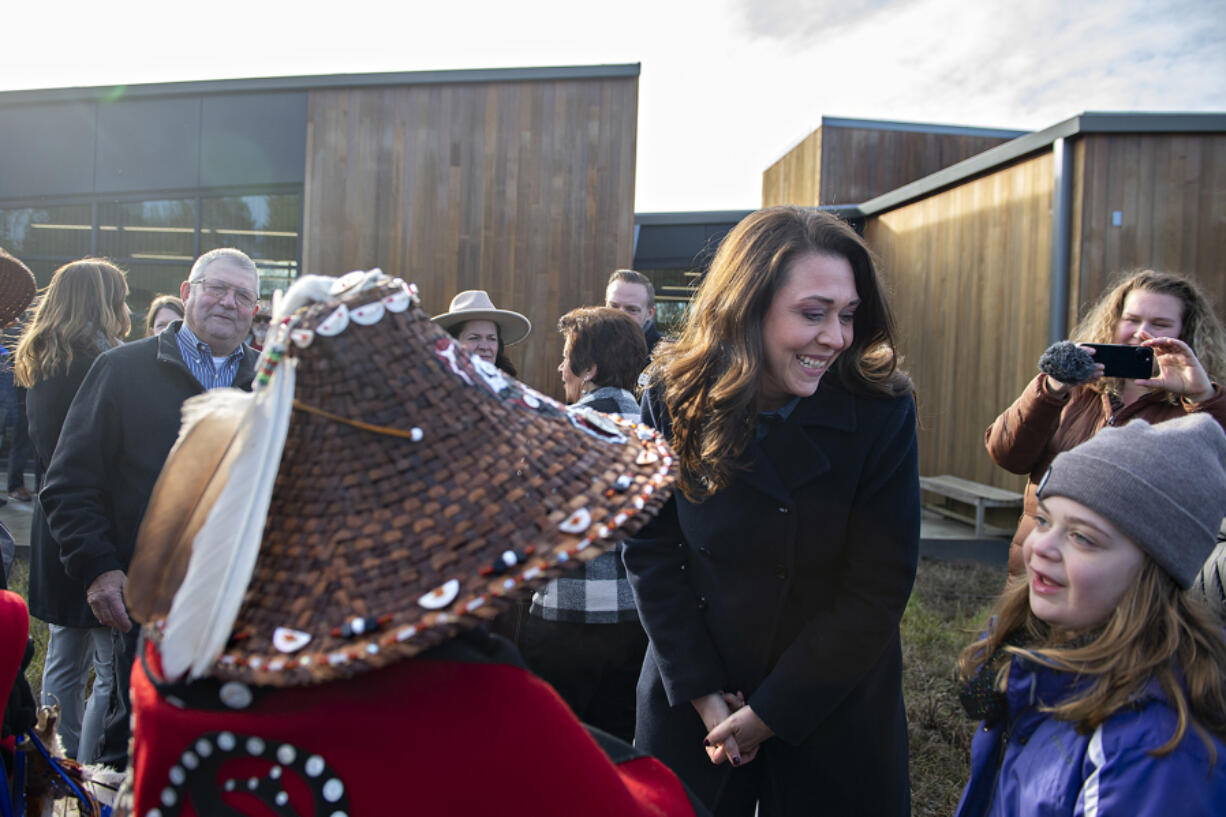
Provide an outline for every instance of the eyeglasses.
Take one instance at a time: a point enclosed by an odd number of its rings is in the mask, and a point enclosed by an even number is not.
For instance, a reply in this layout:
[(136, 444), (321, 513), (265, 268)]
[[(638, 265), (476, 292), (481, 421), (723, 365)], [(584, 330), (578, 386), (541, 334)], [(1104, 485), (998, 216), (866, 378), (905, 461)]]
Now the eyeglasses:
[(199, 286), (211, 299), (221, 301), (228, 292), (233, 292), (235, 304), (244, 309), (250, 309), (255, 306), (257, 298), (256, 294), (250, 290), (217, 282), (202, 279), (197, 281), (189, 281), (189, 285)]

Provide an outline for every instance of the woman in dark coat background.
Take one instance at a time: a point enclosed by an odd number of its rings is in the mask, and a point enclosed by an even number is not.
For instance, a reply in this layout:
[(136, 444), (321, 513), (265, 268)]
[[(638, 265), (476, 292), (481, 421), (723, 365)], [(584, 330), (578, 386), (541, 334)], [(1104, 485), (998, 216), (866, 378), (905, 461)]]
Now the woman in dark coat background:
[[(118, 345), (131, 327), (125, 300), (128, 293), (124, 272), (106, 260), (88, 258), (66, 264), (55, 272), (33, 320), (21, 338), (15, 356), (15, 378), (26, 389), (30, 436), (44, 470), (49, 463), (71, 402), (95, 358), (105, 350)], [(53, 540), (40, 503), (36, 502), (31, 523), (30, 613), (48, 623), (51, 631), (42, 681), (43, 698), (62, 707), (59, 730), (67, 755), (85, 763), (94, 761), (98, 749), (110, 691), (112, 643), (110, 630), (101, 626), (86, 603), (85, 588), (68, 577), (60, 561), (58, 544)], [(97, 678), (87, 707), (84, 698), (88, 670), (92, 662)]]
[(909, 379), (896, 368), (893, 321), (867, 248), (853, 229), (827, 213), (775, 207), (748, 216), (725, 238), (692, 304), (679, 340), (658, 348), (651, 387), (644, 401), (643, 421), (662, 430), (675, 447), (682, 489), (652, 524), (626, 543), (624, 558), (650, 644), (639, 682), (636, 745), (669, 764), (717, 815), (780, 815), (909, 814), (908, 747), (901, 684), (899, 624), (914, 578), (920, 529), (915, 410)]

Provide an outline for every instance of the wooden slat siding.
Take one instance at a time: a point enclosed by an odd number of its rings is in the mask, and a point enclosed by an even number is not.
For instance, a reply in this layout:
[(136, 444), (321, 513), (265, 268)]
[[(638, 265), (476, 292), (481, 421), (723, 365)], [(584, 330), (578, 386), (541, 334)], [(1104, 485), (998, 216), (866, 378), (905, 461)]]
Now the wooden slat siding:
[(308, 162), (304, 198), (303, 272), (331, 275), (376, 265), (418, 283), (427, 312), (444, 312), (452, 296), (462, 289), (485, 288), (497, 304), (526, 313), (535, 325), (531, 338), (508, 351), (525, 381), (555, 396), (562, 396), (556, 367), (561, 358), (561, 342), (555, 328), (559, 315), (575, 306), (601, 303), (607, 273), (632, 261), (637, 78), (403, 86), (390, 88), (316, 90), (310, 93), (308, 120)]
[(815, 206), (819, 205), (823, 148), (823, 129), (819, 127), (766, 170), (763, 175), (763, 206), (790, 204), (805, 206)]
[(1036, 360), (1046, 344), (1051, 229), (1052, 163), (1050, 153), (1042, 153), (951, 189), (867, 220), (864, 235), (880, 259), (899, 324), (901, 350), (918, 390), (920, 429), (920, 473), (947, 473), (1012, 490), (1020, 490), (1025, 480), (1001, 470), (987, 457), (982, 436), (988, 424), (1014, 400), (1035, 370)]
[(1070, 206), (1069, 289), (1069, 307), (1066, 324), (1071, 328), (1076, 324), (1080, 299), (1081, 276), (1077, 274), (1081, 264), (1082, 242), (1076, 239), (1083, 231), (1086, 217), (1085, 206), (1087, 175), (1085, 171), (1086, 163), (1086, 145), (1084, 139), (1077, 138), (1073, 143), (1073, 167), (1067, 171), (1072, 173), (1072, 189)]
[(847, 127), (825, 125), (815, 131), (764, 172), (763, 179), (763, 205), (786, 204), (817, 205), (852, 204), (865, 201), (1005, 142), (1006, 138)]
[[(1086, 182), (1079, 207), (1086, 216), (1081, 231), (1073, 236), (1079, 241), (1078, 264), (1073, 268), (1078, 290), (1077, 307), (1080, 315), (1109, 285), (1117, 275), (1145, 267), (1186, 273), (1196, 278), (1213, 299), (1220, 317), (1226, 302), (1226, 267), (1220, 261), (1226, 254), (1226, 134), (1092, 134), (1084, 137)], [(1110, 226), (1113, 210), (1123, 212), (1123, 226)]]

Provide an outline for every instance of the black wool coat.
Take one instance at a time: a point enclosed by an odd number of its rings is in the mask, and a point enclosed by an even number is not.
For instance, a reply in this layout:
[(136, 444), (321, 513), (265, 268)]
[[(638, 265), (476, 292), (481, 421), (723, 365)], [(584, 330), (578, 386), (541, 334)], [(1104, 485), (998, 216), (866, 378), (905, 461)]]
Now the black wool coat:
[[(181, 403), (204, 390), (181, 358), (176, 337), (179, 321), (157, 336), (140, 340), (106, 351), (95, 360), (70, 405), (39, 498), (67, 576), (73, 580), (72, 594), (82, 593), (96, 577), (110, 570), (126, 570), (130, 562), (137, 532), (153, 487), (180, 428)], [(234, 387), (250, 390), (257, 354), (244, 346), (244, 356), (234, 379)]]
[[(909, 814), (907, 733), (901, 688), (900, 620), (914, 581), (918, 555), (919, 501), (915, 407), (913, 397), (876, 398), (853, 395), (827, 375), (814, 395), (799, 402), (789, 417), (750, 445), (731, 486), (698, 504), (677, 492), (654, 521), (625, 545), (624, 558), (650, 644), (639, 681), (636, 746), (664, 760), (713, 810), (731, 775), (755, 775), (755, 785), (784, 814)], [(742, 693), (753, 710), (776, 734), (743, 769), (711, 765), (701, 744), (706, 731), (690, 700), (719, 690)], [(644, 398), (643, 421), (670, 436), (670, 423), (656, 392)]]

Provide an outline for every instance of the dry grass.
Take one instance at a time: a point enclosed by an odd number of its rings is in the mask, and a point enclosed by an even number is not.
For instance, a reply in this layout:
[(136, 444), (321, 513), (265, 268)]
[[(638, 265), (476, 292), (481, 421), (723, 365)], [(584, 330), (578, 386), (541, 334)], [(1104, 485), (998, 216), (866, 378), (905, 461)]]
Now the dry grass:
[(957, 653), (980, 632), (1004, 580), (1004, 569), (970, 562), (945, 562), (923, 559), (920, 564), (915, 587), (904, 616), (902, 627), (904, 670), (904, 692), (908, 714), (913, 815), (921, 817), (952, 815), (969, 774), (969, 748), (975, 725), (964, 713), (958, 701), (954, 676)]

